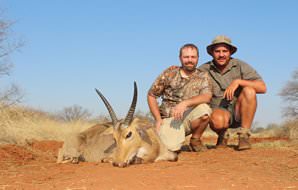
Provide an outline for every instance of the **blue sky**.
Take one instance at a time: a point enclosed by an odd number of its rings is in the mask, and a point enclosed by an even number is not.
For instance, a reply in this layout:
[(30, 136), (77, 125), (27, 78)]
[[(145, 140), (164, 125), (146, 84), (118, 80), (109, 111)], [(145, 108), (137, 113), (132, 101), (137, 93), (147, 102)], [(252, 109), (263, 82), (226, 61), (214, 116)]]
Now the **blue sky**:
[(298, 68), (296, 61), (298, 38), (298, 11), (298, 1), (264, 0), (237, 1), (233, 0), (220, 1), (216, 0), (210, 1), (180, 1), (176, 0), (160, 1), (155, 0), (147, 1), (134, 0), (116, 1), (43, 0), (0, 0), (0, 5), (4, 13), (5, 18), (16, 21), (13, 27), (12, 37), (17, 39), (22, 38), (25, 42), (25, 46), (10, 56), (14, 64), (12, 75), (5, 79), (20, 85), (26, 95), (23, 104), (48, 111), (57, 111), (67, 106), (77, 104), (87, 109), (96, 115), (107, 113), (104, 106), (97, 97), (94, 88), (100, 89), (110, 102), (119, 116), (125, 115), (130, 104), (133, 91), (133, 81), (137, 81), (139, 89), (139, 98), (137, 109), (148, 112), (146, 97), (147, 91), (156, 77), (166, 68), (171, 65), (179, 65), (178, 52), (180, 47), (186, 43), (194, 43), (200, 48), (200, 56), (199, 65), (211, 59), (206, 52), (206, 47), (216, 35), (221, 34), (228, 35), (239, 49), (234, 57), (245, 61), (254, 67), (262, 76), (267, 84), (268, 94), (258, 96), (258, 109), (255, 120), (263, 124), (283, 122), (281, 115), (282, 103), (278, 93), (289, 79), (294, 70)]

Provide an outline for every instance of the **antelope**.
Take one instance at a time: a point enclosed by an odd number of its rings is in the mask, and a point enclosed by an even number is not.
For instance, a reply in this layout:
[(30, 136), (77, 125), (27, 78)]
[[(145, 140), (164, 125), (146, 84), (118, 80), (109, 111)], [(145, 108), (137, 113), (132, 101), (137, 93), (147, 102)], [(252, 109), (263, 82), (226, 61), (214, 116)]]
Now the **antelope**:
[[(113, 166), (120, 167), (126, 167), (131, 164), (137, 164), (154, 162), (159, 161), (177, 161), (178, 157), (176, 152), (169, 151), (160, 139), (160, 138), (156, 131), (152, 125), (138, 118), (134, 118), (134, 114), (137, 101), (137, 86), (135, 81), (134, 84), (134, 93), (132, 102), (129, 110), (125, 118), (126, 119), (118, 120), (116, 115), (112, 107), (108, 101), (99, 90), (95, 89), (108, 111), (112, 121), (113, 122), (95, 126), (80, 134), (76, 138), (76, 154), (75, 159), (71, 156), (64, 156), (69, 162), (76, 163), (80, 160), (86, 161), (91, 160), (105, 162), (109, 162), (113, 164)], [(90, 152), (85, 150), (91, 145), (95, 150), (98, 145), (98, 148), (95, 154), (90, 154)], [(63, 153), (59, 153), (60, 157), (60, 164), (63, 159)], [(107, 129), (102, 130), (105, 126)], [(105, 141), (101, 139), (105, 137)], [(99, 133), (99, 130), (104, 131)], [(99, 143), (99, 142), (104, 143), (104, 145)], [(98, 135), (94, 135), (95, 132)], [(96, 154), (99, 156), (96, 158)], [(59, 161), (59, 155), (58, 157), (58, 163)], [(87, 151), (89, 154), (86, 154)]]
[[(116, 148), (108, 161), (112, 162), (114, 166), (125, 167), (131, 164), (147, 163), (152, 162), (164, 160), (173, 161), (177, 161), (177, 153), (169, 151), (166, 147), (161, 141), (156, 131), (152, 126), (142, 123), (140, 119), (133, 117), (137, 101), (137, 86), (135, 81), (134, 84), (134, 94), (132, 102), (129, 110), (124, 120), (118, 120), (114, 111), (112, 107), (102, 93), (96, 89), (97, 94), (98, 94), (104, 103), (109, 113), (112, 120), (113, 128), (113, 136), (116, 144)], [(104, 162), (107, 160), (103, 160)]]

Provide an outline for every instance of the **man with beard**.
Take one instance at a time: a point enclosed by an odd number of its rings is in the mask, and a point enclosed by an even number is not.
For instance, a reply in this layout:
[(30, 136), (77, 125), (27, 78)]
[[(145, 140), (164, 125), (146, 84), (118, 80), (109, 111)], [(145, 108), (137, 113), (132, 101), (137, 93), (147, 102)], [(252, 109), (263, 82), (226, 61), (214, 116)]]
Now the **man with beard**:
[(199, 70), (208, 72), (212, 81), (213, 94), (211, 102), (211, 107), (213, 110), (210, 120), (210, 127), (218, 134), (217, 147), (226, 147), (228, 138), (227, 128), (239, 128), (238, 135), (239, 139), (238, 150), (250, 149), (251, 147), (249, 140), (250, 130), (256, 110), (257, 102), (256, 93), (266, 93), (266, 86), (260, 75), (249, 65), (241, 60), (232, 58), (231, 55), (235, 53), (237, 49), (231, 42), (229, 38), (223, 35), (215, 37), (211, 45), (207, 46), (207, 51), (214, 59), (200, 66)]
[[(172, 151), (179, 151), (185, 140), (185, 136), (192, 134), (190, 145), (191, 150), (198, 152), (206, 149), (200, 139), (208, 123), (211, 112), (210, 106), (206, 104), (210, 102), (212, 96), (211, 81), (207, 72), (202, 72), (197, 69), (199, 55), (198, 48), (193, 44), (185, 44), (180, 50), (179, 59), (180, 57), (181, 66), (172, 66), (161, 73), (154, 82), (148, 92), (148, 104), (151, 112), (155, 119), (155, 123), (156, 129), (160, 136), (163, 143)], [(160, 96), (162, 100), (160, 107), (157, 100)]]

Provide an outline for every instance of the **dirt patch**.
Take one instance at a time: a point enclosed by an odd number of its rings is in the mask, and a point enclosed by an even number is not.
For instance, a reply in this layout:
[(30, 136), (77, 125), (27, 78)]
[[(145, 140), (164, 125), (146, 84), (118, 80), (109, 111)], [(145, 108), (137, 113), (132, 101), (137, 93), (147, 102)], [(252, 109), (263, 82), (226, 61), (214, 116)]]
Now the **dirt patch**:
[[(250, 150), (238, 152), (232, 148), (218, 149), (212, 148), (205, 152), (200, 153), (186, 152), (180, 153), (178, 162), (163, 162), (148, 164), (130, 166), (127, 168), (116, 168), (108, 164), (96, 163), (64, 164), (55, 164), (58, 148), (62, 146), (62, 142), (50, 141), (45, 141), (39, 142), (35, 141), (26, 146), (6, 145), (0, 147), (0, 190), (19, 189), (66, 189), (71, 190), (96, 189), (113, 189), (117, 190), (128, 189), (140, 189), (144, 190), (155, 189), (155, 190), (164, 189), (231, 189), (298, 189), (298, 151), (292, 147), (262, 148), (254, 148)], [(208, 139), (212, 143), (216, 140)], [(279, 139), (271, 139), (272, 142)], [(260, 142), (259, 139), (252, 142)], [(267, 138), (262, 140), (270, 141)]]

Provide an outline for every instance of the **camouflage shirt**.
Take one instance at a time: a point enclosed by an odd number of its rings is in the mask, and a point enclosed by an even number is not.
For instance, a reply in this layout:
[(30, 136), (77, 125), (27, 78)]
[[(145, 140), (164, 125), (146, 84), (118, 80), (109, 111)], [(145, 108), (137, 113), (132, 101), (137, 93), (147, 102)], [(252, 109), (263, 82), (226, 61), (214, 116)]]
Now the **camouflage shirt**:
[[(200, 66), (199, 69), (202, 71), (208, 72), (212, 81), (213, 96), (211, 102), (211, 107), (218, 107), (220, 103), (223, 98), (224, 93), (226, 89), (231, 83), (232, 81), (236, 79), (251, 80), (262, 80), (261, 76), (256, 72), (256, 70), (246, 63), (238, 59), (231, 58), (226, 70), (222, 73), (217, 69), (213, 61), (210, 61)], [(236, 92), (234, 101), (236, 101), (236, 99), (239, 95), (241, 89), (239, 88)]]
[(162, 98), (162, 102), (159, 108), (162, 118), (170, 117), (170, 110), (175, 106), (182, 101), (198, 95), (208, 93), (212, 93), (211, 85), (211, 81), (207, 72), (204, 72), (197, 70), (188, 77), (186, 78), (181, 76), (180, 67), (176, 66), (172, 66), (167, 69), (160, 75), (158, 77), (154, 82), (148, 92), (148, 94), (157, 98), (160, 97)]

